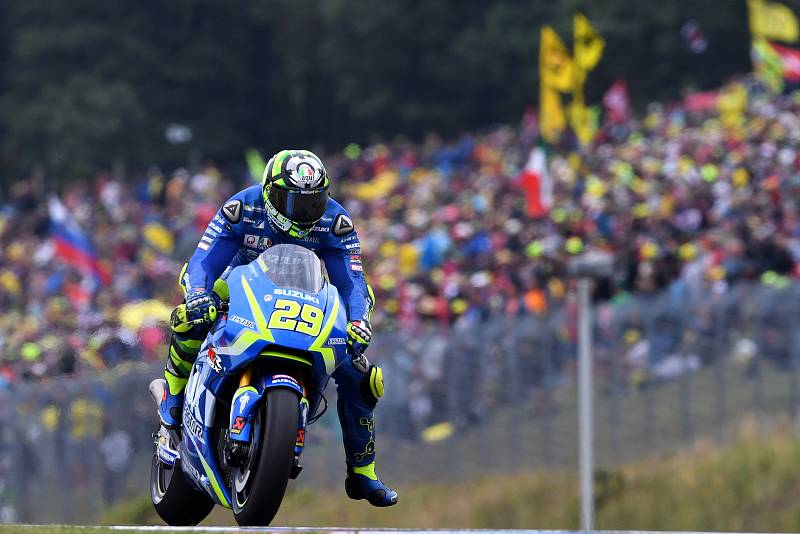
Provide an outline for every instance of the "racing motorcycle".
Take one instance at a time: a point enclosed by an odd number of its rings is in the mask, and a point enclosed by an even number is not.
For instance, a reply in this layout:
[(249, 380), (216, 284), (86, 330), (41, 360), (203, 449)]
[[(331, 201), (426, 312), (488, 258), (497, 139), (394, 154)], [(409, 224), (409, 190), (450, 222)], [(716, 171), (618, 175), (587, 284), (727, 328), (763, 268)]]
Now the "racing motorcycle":
[[(346, 312), (336, 288), (326, 280), (320, 261), (314, 253), (300, 246), (283, 244), (270, 247), (251, 263), (233, 268), (226, 280), (229, 297), (221, 306), (221, 313), (203, 343), (186, 384), (181, 430), (168, 430), (162, 427), (154, 435), (155, 446), (151, 466), (151, 497), (158, 514), (168, 525), (193, 525), (205, 518), (216, 504), (232, 509), (238, 525), (268, 525), (277, 513), (289, 480), (296, 478), (302, 469), (299, 459), (304, 448), (306, 427), (322, 414), (317, 412), (324, 399), (322, 392), (336, 367), (351, 357), (346, 348)], [(162, 400), (166, 381), (157, 378), (149, 386), (156, 403)]]

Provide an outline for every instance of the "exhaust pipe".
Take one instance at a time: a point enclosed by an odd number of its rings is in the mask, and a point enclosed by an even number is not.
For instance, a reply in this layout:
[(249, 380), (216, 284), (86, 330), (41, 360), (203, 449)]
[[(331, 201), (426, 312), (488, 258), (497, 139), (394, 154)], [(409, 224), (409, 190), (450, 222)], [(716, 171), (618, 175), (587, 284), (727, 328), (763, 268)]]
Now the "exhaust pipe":
[(162, 378), (158, 378), (151, 381), (148, 388), (153, 399), (157, 406), (159, 406), (163, 398), (164, 394), (166, 390), (166, 380)]

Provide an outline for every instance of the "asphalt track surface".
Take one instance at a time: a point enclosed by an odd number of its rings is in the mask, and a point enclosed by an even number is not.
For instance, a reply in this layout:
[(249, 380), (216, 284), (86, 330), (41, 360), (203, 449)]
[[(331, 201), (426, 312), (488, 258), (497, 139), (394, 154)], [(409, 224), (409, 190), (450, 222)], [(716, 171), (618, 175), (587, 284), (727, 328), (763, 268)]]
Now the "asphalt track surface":
[[(442, 529), (374, 529), (338, 527), (325, 528), (321, 527), (184, 527), (140, 526), (134, 527), (122, 526), (109, 527), (116, 530), (128, 530), (180, 532), (209, 532), (232, 533), (265, 532), (285, 533), (290, 532), (301, 532), (310, 533), (317, 532), (343, 534), (358, 534), (362, 533), (377, 534), (383, 533), (388, 534), (400, 533), (405, 534), (493, 534), (497, 533), (518, 534), (587, 534), (587, 531), (540, 530), (484, 529), (456, 529), (452, 530)], [(656, 531), (589, 531), (605, 534), (732, 534), (730, 533), (708, 532), (678, 532)], [(740, 534), (758, 534), (756, 533), (736, 533)]]
[[(128, 530), (155, 531), (198, 532), (241, 533), (256, 532), (273, 532), (277, 533), (296, 532), (302, 532), (309, 533), (318, 532), (342, 534), (358, 534), (362, 533), (377, 534), (383, 533), (388, 534), (400, 533), (405, 534), (493, 534), (497, 533), (520, 534), (588, 534), (584, 531), (540, 530), (484, 529), (422, 529), (418, 530), (410, 529), (373, 529), (338, 527), (325, 528), (321, 527), (186, 527), (141, 526), (137, 527), (115, 526), (111, 529)], [(655, 531), (590, 531), (605, 534), (732, 534), (730, 533), (706, 532), (677, 532)], [(755, 534), (753, 533), (737, 533), (741, 534)]]
[[(432, 533), (441, 534), (493, 534), (497, 533), (520, 534), (586, 534), (586, 531), (546, 530), (476, 529), (392, 529), (384, 528), (376, 529), (337, 527), (264, 527), (204, 526), (186, 527), (152, 526), (134, 526), (116, 525), (118, 526), (76, 527), (71, 528), (83, 528), (90, 532), (95, 529), (102, 530), (123, 531), (160, 532), (197, 532), (228, 533), (232, 534), (257, 532), (264, 533), (287, 533), (296, 532), (303, 533), (366, 534), (428, 534)], [(590, 531), (605, 534), (730, 534), (732, 533), (703, 532), (634, 531)], [(34, 529), (44, 527), (52, 527), (56, 525), (16, 525), (20, 527)]]

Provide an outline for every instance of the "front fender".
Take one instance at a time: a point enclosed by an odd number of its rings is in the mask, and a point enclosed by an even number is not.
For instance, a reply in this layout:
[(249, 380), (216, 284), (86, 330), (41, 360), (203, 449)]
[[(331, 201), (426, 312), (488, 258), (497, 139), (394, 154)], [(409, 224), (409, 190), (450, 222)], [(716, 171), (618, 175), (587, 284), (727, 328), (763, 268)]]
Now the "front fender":
[(296, 391), (301, 398), (306, 397), (303, 388), (297, 380), (288, 374), (271, 373), (265, 375), (255, 376), (250, 384), (238, 387), (232, 399), (229, 426), (229, 438), (234, 441), (249, 442), (253, 419), (267, 391), (272, 388), (286, 388)]

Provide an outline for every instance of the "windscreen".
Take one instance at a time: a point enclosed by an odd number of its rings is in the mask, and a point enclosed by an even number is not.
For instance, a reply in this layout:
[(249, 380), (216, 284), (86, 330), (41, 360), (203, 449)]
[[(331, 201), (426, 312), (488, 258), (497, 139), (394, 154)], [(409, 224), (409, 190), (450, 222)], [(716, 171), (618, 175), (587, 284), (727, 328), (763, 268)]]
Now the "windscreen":
[(267, 274), (276, 286), (298, 290), (313, 294), (317, 293), (322, 288), (323, 280), (321, 262), (314, 253), (307, 249), (296, 245), (286, 244), (279, 244), (268, 249), (260, 255), (259, 259), (265, 263), (267, 268)]

